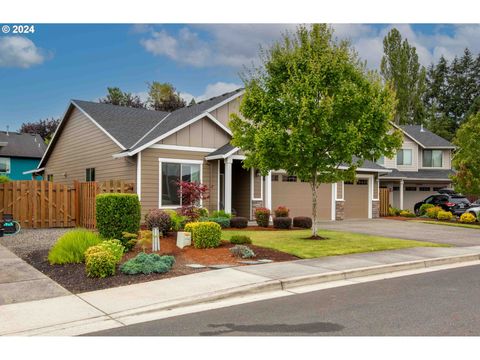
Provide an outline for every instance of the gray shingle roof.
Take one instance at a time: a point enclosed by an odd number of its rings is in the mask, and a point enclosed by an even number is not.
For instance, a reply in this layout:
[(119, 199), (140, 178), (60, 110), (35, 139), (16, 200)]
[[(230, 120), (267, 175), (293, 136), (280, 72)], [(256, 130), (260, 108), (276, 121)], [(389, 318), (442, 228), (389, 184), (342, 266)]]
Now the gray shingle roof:
[[(378, 163), (368, 160), (362, 160), (357, 157), (353, 157), (353, 159), (352, 159), (354, 164), (357, 164), (357, 168), (379, 171), (380, 170), (389, 170), (382, 166), (377, 164)], [(344, 166), (348, 166), (348, 164), (343, 164)]]
[(12, 132), (8, 133), (4, 131), (0, 131), (0, 143), (9, 143), (5, 146), (0, 146), (0, 156), (19, 157), (37, 158), (41, 158), (46, 150), (46, 146), (43, 140), (40, 135), (36, 134), (28, 134)]
[(423, 127), (423, 132), (421, 125), (402, 125), (399, 127), (411, 137), (420, 143), (424, 146), (428, 148), (443, 147), (449, 147), (454, 148), (454, 145), (445, 139), (437, 135)]
[(207, 157), (209, 157), (221, 155), (225, 155), (234, 149), (235, 147), (229, 143), (228, 143), (207, 155)]
[(420, 169), (417, 171), (400, 171), (396, 169), (392, 169), (392, 172), (385, 175), (381, 176), (381, 179), (421, 179), (430, 180), (435, 179), (450, 180), (449, 175), (453, 175), (455, 173), (453, 170), (445, 169), (431, 169), (433, 170), (425, 169)]

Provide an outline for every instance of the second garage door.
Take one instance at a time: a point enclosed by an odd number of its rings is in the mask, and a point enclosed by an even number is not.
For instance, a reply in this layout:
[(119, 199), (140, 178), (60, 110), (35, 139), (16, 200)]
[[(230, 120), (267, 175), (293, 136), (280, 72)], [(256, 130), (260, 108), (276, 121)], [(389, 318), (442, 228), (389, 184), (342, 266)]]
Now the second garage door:
[(344, 219), (368, 218), (368, 179), (356, 179), (355, 183), (344, 183)]

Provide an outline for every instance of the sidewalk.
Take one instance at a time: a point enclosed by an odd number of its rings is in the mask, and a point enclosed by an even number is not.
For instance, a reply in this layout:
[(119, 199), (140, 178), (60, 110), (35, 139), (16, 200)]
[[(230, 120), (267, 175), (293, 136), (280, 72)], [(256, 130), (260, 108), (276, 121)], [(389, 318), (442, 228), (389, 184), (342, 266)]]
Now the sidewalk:
[(480, 246), (457, 248), (414, 248), (330, 257), (229, 268), (97, 291), (0, 306), (0, 335), (75, 335), (147, 321), (156, 314), (167, 310), (251, 294), (286, 291), (302, 286), (337, 281), (343, 281), (372, 275), (385, 274), (414, 269), (423, 269), (440, 265), (464, 262), (478, 262), (480, 258)]

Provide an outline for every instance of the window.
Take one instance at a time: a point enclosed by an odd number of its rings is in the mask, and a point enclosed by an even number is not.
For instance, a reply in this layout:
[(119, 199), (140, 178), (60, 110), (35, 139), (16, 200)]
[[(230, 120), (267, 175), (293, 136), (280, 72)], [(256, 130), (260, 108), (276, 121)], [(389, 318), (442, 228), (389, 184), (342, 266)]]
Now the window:
[(382, 156), (374, 162), (377, 162), (375, 163), (381, 166), (384, 166), (385, 160), (384, 156)]
[(297, 182), (297, 176), (293, 175), (283, 175), (282, 177), (282, 181), (285, 182)]
[(200, 182), (200, 164), (179, 163), (167, 162), (161, 162), (161, 186), (162, 190), (161, 199), (161, 206), (181, 206), (181, 199), (178, 193), (179, 186), (178, 183), (179, 180), (190, 182)]
[(4, 157), (0, 158), (0, 173), (4, 173), (9, 174), (10, 172), (10, 158), (2, 158)]
[(419, 191), (430, 191), (430, 187), (422, 186), (420, 188), (419, 186)]
[(368, 179), (358, 179), (356, 182), (357, 185), (368, 185)]
[(443, 155), (443, 151), (441, 150), (423, 150), (423, 167), (442, 167)]
[(399, 191), (400, 187), (398, 186), (394, 186), (393, 189), (393, 191)]
[(279, 176), (278, 174), (275, 174), (271, 175), (271, 181), (279, 181)]
[(414, 186), (406, 186), (405, 189), (405, 191), (415, 191), (418, 189)]
[(47, 181), (52, 182), (53, 182), (53, 177), (54, 179), (53, 174), (48, 174), (47, 177)]
[(87, 168), (86, 171), (86, 181), (95, 181), (95, 168)]
[(402, 149), (397, 152), (397, 165), (412, 165), (412, 150), (410, 149)]

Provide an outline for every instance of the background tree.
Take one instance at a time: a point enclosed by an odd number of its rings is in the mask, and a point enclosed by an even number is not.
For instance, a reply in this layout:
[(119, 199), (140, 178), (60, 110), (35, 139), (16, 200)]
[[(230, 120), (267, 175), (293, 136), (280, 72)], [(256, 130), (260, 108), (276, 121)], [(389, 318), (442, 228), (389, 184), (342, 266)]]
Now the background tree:
[(21, 133), (32, 133), (39, 134), (45, 142), (48, 144), (52, 137), (61, 119), (50, 118), (52, 119), (41, 119), (36, 122), (29, 122), (23, 123), (18, 131)]
[(425, 90), (425, 68), (419, 64), (416, 48), (410, 45), (407, 39), (403, 40), (399, 31), (394, 27), (383, 40), (384, 54), (382, 58), (380, 67), (382, 75), (386, 81), (391, 82), (396, 93), (397, 102), (395, 120), (395, 124), (416, 124), (422, 122), (425, 116), (423, 102), (423, 97)]
[[(233, 133), (233, 144), (242, 148), (247, 155), (243, 166), (258, 168), (264, 176), (269, 170), (282, 169), (310, 183), (312, 194), (312, 214), (313, 220), (312, 237), (317, 238), (317, 192), (320, 184), (353, 179), (356, 167), (363, 163), (355, 158), (368, 159), (378, 158), (382, 155), (391, 156), (401, 144), (401, 138), (398, 132), (388, 133), (392, 128), (389, 121), (393, 119), (395, 107), (394, 91), (389, 87), (383, 85), (379, 77), (367, 72), (358, 60), (354, 52), (346, 42), (336, 43), (332, 38), (332, 30), (326, 25), (315, 24), (310, 27), (299, 26), (295, 34), (285, 34), (282, 40), (261, 54), (263, 66), (253, 69), (243, 77), (246, 91), (240, 107), (241, 117), (233, 115), (230, 123)], [(340, 170), (341, 165), (346, 165), (348, 170)]]
[(168, 83), (162, 83), (155, 81), (148, 84), (148, 103), (151, 108), (158, 111), (167, 111), (169, 112), (186, 106), (186, 102), (180, 96), (180, 95), (173, 86), (172, 84)]
[(122, 106), (137, 108), (144, 108), (146, 107), (145, 103), (141, 101), (140, 97), (136, 95), (132, 95), (131, 93), (123, 92), (120, 88), (116, 87), (108, 87), (107, 89), (108, 93), (106, 97), (99, 100), (99, 102)]
[(480, 195), (480, 142), (477, 137), (480, 133), (480, 111), (469, 117), (459, 128), (453, 142), (458, 147), (455, 155), (453, 159), (453, 164), (457, 172), (452, 178), (456, 191), (471, 195)]

